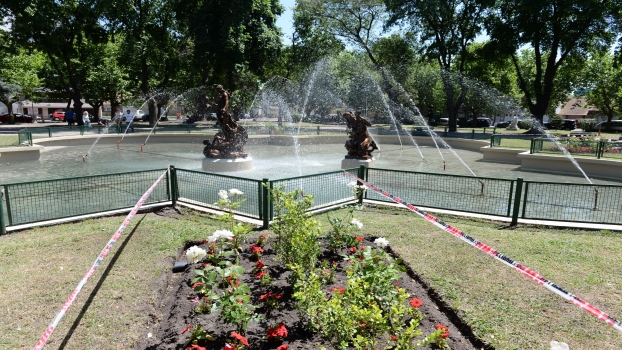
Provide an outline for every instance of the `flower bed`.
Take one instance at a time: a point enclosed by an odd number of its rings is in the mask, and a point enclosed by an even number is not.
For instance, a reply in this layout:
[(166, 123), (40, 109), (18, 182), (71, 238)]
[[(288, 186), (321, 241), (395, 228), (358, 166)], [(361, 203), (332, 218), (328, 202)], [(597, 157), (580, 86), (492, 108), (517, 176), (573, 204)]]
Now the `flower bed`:
[[(183, 273), (170, 274), (161, 303), (161, 309), (149, 336), (138, 348), (165, 349), (315, 349), (319, 348), (388, 349), (436, 348), (475, 349), (427, 295), (426, 290), (407, 275), (400, 261), (387, 251), (388, 241), (382, 238), (371, 239), (359, 235), (364, 223), (352, 217), (353, 210), (348, 217), (331, 219), (332, 229), (324, 234), (314, 220), (303, 213), (312, 201), (296, 192), (285, 193), (277, 189), (273, 194), (281, 220), (273, 225), (273, 238), (263, 234), (257, 239), (245, 243), (247, 228), (233, 222), (232, 215), (225, 215), (225, 220), (232, 230), (219, 230), (201, 242), (189, 242), (179, 259), (187, 258), (190, 265)], [(220, 204), (224, 207), (237, 205), (222, 194)]]

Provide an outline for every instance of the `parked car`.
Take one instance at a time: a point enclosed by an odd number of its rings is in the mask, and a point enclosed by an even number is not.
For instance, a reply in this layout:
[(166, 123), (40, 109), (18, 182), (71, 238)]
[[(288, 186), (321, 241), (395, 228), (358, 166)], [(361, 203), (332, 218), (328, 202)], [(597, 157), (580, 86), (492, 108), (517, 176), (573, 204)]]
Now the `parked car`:
[(50, 114), (50, 119), (53, 121), (64, 121), (65, 119), (65, 111), (61, 110), (55, 110), (51, 116)]
[(477, 118), (476, 125), (476, 127), (492, 127), (493, 125), (493, 123), (491, 119), (487, 118), (479, 117), (481, 118)]
[[(15, 113), (13, 114), (14, 118), (14, 122), (19, 123), (31, 123), (34, 121), (33, 120), (32, 116), (28, 116), (28, 115), (25, 116), (20, 113)], [(0, 122), (5, 123), (9, 123), (10, 118), (8, 113), (3, 113), (5, 114), (0, 115)]]
[(572, 119), (565, 119), (561, 120), (553, 120), (543, 125), (546, 129), (553, 130), (553, 129), (564, 130), (573, 130), (577, 128), (577, 124), (576, 120)]
[[(611, 122), (611, 126), (609, 130), (616, 131), (622, 131), (622, 120), (612, 120)], [(602, 131), (606, 130), (607, 122), (606, 120), (595, 125), (594, 129), (597, 130), (600, 128)]]
[(217, 120), (217, 114), (215, 113), (208, 113), (206, 117), (206, 120)]
[(499, 128), (505, 128), (510, 127), (508, 126), (512, 123), (509, 121), (503, 121), (505, 122), (500, 122), (496, 124), (496, 127)]

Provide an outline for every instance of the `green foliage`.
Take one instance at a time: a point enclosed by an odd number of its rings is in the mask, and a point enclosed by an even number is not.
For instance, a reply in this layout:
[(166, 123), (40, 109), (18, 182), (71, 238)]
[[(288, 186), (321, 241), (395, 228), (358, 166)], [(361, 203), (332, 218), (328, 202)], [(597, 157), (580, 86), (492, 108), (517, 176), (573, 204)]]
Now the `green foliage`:
[(353, 221), (353, 213), (354, 209), (352, 206), (343, 218), (337, 217), (327, 217), (332, 228), (328, 231), (327, 236), (329, 243), (329, 248), (334, 251), (338, 251), (339, 249), (358, 246), (359, 242), (356, 236), (350, 233), (359, 229), (355, 223), (359, 220)]
[(247, 236), (252, 230), (252, 226), (235, 221), (235, 217), (234, 210), (242, 205), (246, 201), (246, 197), (239, 200), (235, 200), (242, 197), (243, 193), (236, 189), (232, 189), (227, 192), (223, 190), (219, 191), (220, 198), (218, 202), (216, 203), (225, 213), (219, 217), (219, 220), (224, 221), (228, 227), (228, 230), (234, 234), (232, 245), (233, 250), (238, 254), (241, 250), (241, 244), (246, 242)]
[(578, 120), (578, 126), (585, 131), (590, 131), (594, 130), (595, 125), (597, 124), (597, 120), (592, 118), (583, 118)]
[(529, 129), (532, 127), (533, 123), (533, 119), (529, 118), (525, 118), (523, 119), (517, 123), (518, 127), (521, 129)]
[(187, 340), (185, 344), (187, 346), (191, 345), (192, 344), (198, 344), (203, 341), (206, 340), (213, 341), (216, 339), (210, 335), (203, 329), (201, 325), (194, 325), (190, 330), (190, 336)]
[(271, 199), (274, 204), (276, 219), (272, 227), (273, 232), (277, 235), (277, 239), (273, 246), (280, 261), (287, 265), (295, 265), (300, 267), (306, 271), (311, 271), (316, 265), (317, 259), (321, 251), (321, 248), (318, 241), (321, 231), (319, 223), (306, 212), (313, 204), (313, 197), (309, 195), (303, 196), (300, 188), (290, 192), (285, 192), (283, 187), (277, 187), (270, 190)]
[[(294, 287), (294, 300), (303, 320), (311, 328), (317, 332), (336, 349), (344, 349), (351, 346), (356, 349), (375, 348), (381, 341), (394, 345), (396, 349), (410, 349), (414, 347), (413, 339), (422, 334), (418, 328), (422, 315), (417, 308), (407, 305), (409, 296), (404, 289), (394, 285), (401, 274), (399, 263), (382, 250), (367, 248), (346, 259), (351, 263), (347, 269), (348, 279), (346, 288), (334, 287), (328, 295), (322, 290), (324, 286), (323, 279), (318, 269), (308, 273), (298, 267), (293, 270), (298, 277)], [(441, 337), (431, 334), (429, 342), (433, 342)]]

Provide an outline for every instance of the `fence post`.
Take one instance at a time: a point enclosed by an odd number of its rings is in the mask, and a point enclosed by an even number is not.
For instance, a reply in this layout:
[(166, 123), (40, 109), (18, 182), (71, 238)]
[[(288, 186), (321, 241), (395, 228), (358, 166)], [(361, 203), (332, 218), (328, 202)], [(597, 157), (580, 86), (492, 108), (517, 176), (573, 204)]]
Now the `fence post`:
[(262, 182), (262, 212), (263, 224), (262, 228), (267, 229), (269, 228), (269, 223), (270, 219), (269, 214), (269, 208), (270, 204), (269, 195), (270, 195), (269, 190), (270, 183), (269, 179), (263, 177)]
[(83, 136), (84, 134), (84, 125), (80, 125), (82, 126), (79, 126), (80, 131), (80, 135)]
[(177, 180), (176, 169), (174, 165), (170, 165), (170, 171), (169, 171), (171, 180), (170, 182), (170, 186), (171, 190), (170, 192), (172, 204), (172, 206), (176, 206), (177, 201), (178, 197), (178, 191)]
[[(365, 178), (365, 172), (366, 168), (364, 165), (360, 165), (358, 169), (358, 175), (357, 173), (358, 178), (362, 179), (363, 181)], [(357, 197), (358, 203), (360, 205), (364, 204), (363, 203), (363, 196), (364, 192), (360, 192), (360, 194), (357, 190), (358, 199)], [(364, 184), (360, 181), (358, 181), (358, 185), (362, 185)]]
[(52, 135), (52, 128), (50, 127), (46, 128), (48, 129), (48, 135), (51, 139)]
[(598, 142), (597, 151), (597, 159), (600, 159), (604, 150), (604, 141), (600, 141)]
[(3, 186), (4, 194), (4, 198), (6, 203), (8, 220), (9, 220), (9, 226), (12, 226), (13, 221), (12, 216), (10, 202), (10, 191), (7, 185), (5, 185)]
[(320, 126), (317, 126), (317, 135), (320, 135)]
[(448, 135), (448, 127), (444, 127), (444, 137), (447, 137)]
[(490, 142), (490, 148), (493, 148), (494, 146), (494, 141), (495, 137), (494, 133), (491, 137)]
[(496, 132), (496, 130), (497, 126), (495, 125), (493, 129), (493, 132), (491, 133), (495, 134)]
[(520, 209), (520, 205), (522, 192), (523, 182), (523, 178), (518, 177), (520, 178), (517, 178), (517, 184), (514, 196), (514, 203), (512, 217), (511, 226), (516, 226)]
[(33, 144), (32, 133), (29, 129), (27, 136), (28, 134), (28, 138), (29, 146), (32, 146)]
[(534, 146), (534, 144), (535, 138), (532, 138), (530, 144), (530, 154), (533, 154)]
[(2, 201), (0, 199), (0, 234), (5, 234), (6, 232), (6, 225), (4, 215), (4, 210)]
[(472, 129), (472, 135), (471, 133), (472, 139), (475, 139), (475, 131), (476, 130)]

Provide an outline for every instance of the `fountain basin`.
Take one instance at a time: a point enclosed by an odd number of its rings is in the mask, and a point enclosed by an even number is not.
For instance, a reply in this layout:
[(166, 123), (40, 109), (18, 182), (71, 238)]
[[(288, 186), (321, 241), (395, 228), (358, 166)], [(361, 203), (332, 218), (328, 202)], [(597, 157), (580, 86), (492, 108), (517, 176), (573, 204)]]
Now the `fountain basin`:
[[(577, 173), (576, 167), (565, 156), (547, 155), (531, 154), (527, 151), (517, 155), (521, 160), (521, 170), (560, 174)], [(579, 165), (585, 172), (588, 176), (616, 180), (620, 181), (620, 174), (622, 174), (622, 162), (613, 160), (584, 158), (576, 157), (575, 159)]]
[(489, 162), (503, 163), (514, 164), (521, 164), (521, 158), (518, 157), (518, 155), (525, 152), (524, 150), (509, 149), (503, 148), (492, 148), (489, 146), (480, 148), (480, 151), (483, 155), (483, 160)]
[(44, 149), (44, 147), (34, 145), (36, 146), (24, 147), (12, 147), (0, 148), (0, 162), (27, 161), (34, 160), (38, 160), (40, 157), (40, 151)]
[(350, 159), (344, 158), (341, 162), (341, 169), (346, 169), (357, 168), (361, 166), (362, 165), (368, 168), (372, 168), (375, 167), (375, 158), (367, 159), (369, 160), (355, 159)]
[(234, 172), (251, 170), (253, 167), (253, 161), (251, 157), (230, 159), (225, 159), (207, 158), (207, 157), (202, 160), (202, 169), (208, 172)]

